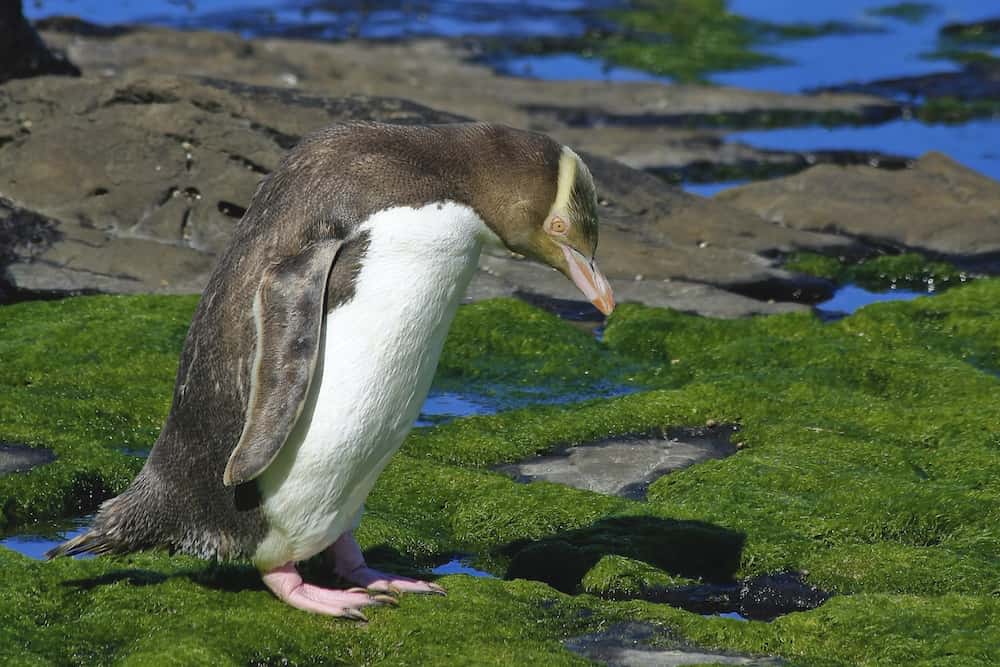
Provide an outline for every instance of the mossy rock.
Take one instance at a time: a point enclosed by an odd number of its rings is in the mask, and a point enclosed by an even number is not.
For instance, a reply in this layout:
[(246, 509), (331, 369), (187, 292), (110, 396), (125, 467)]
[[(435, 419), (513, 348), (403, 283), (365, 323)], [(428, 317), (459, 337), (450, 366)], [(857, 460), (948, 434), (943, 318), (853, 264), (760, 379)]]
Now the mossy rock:
[[(562, 641), (630, 620), (660, 628), (651, 643), (778, 656), (793, 665), (987, 663), (1000, 662), (1000, 418), (994, 406), (1000, 387), (1000, 280), (980, 279), (933, 297), (871, 306), (832, 324), (805, 313), (724, 322), (626, 303), (611, 316), (602, 343), (522, 303), (502, 300), (463, 308), (446, 347), (438, 386), (499, 387), (518, 382), (518, 368), (536, 386), (572, 397), (597, 383), (625, 384), (639, 391), (628, 396), (537, 406), (416, 430), (376, 484), (358, 535), (374, 565), (418, 575), (458, 553), (478, 554), (491, 572), (510, 579), (443, 578), (449, 598), (404, 597), (400, 607), (374, 609), (367, 627), (304, 614), (273, 600), (248, 564), (213, 564), (163, 553), (43, 563), (0, 548), (0, 654), (18, 656), (19, 664), (148, 664), (509, 663), (584, 664)], [(48, 447), (59, 457), (52, 463), (0, 478), (0, 503), (9, 529), (35, 518), (70, 516), (123, 489), (142, 461), (124, 451), (148, 449), (167, 410), (180, 345), (195, 302), (190, 297), (81, 297), (0, 308), (0, 441)], [(709, 422), (740, 424), (740, 452), (661, 477), (641, 502), (545, 483), (520, 484), (491, 470), (493, 466), (574, 444)], [(819, 608), (763, 623), (705, 617), (640, 599), (649, 591), (696, 581), (726, 581), (778, 572), (806, 572), (807, 581), (836, 594)], [(304, 567), (311, 578), (330, 579), (323, 562)]]

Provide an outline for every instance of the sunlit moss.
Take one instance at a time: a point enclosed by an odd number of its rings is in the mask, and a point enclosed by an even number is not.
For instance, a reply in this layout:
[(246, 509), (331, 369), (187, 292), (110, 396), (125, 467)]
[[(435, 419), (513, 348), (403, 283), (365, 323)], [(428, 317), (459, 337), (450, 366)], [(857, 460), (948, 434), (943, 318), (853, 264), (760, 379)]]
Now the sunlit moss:
[[(600, 344), (569, 325), (515, 301), (496, 301), (461, 310), (441, 367), (449, 380), (504, 381), (522, 370), (539, 382), (586, 383), (593, 374), (645, 388), (633, 395), (463, 419), (414, 433), (375, 486), (359, 534), (373, 564), (414, 574), (457, 553), (481, 553), (494, 573), (515, 581), (444, 577), (448, 598), (404, 597), (399, 608), (372, 609), (367, 627), (299, 613), (272, 599), (246, 564), (214, 564), (156, 553), (81, 561), (34, 562), (0, 548), (0, 654), (22, 656), (23, 664), (108, 663), (318, 664), (331, 662), (397, 664), (579, 664), (562, 640), (624, 621), (645, 621), (664, 629), (654, 641), (780, 657), (792, 664), (990, 664), (1000, 660), (1000, 529), (1000, 419), (993, 403), (1000, 387), (1000, 280), (982, 279), (925, 299), (873, 305), (832, 324), (802, 313), (731, 321), (715, 320), (629, 304), (618, 307)], [(0, 347), (5, 371), (0, 388), (0, 439), (50, 447), (60, 456), (57, 463), (0, 479), (0, 501), (15, 524), (28, 515), (68, 515), (125, 485), (139, 463), (117, 448), (149, 446), (167, 407), (179, 348), (194, 301), (175, 297), (90, 297), (0, 308)], [(646, 503), (546, 483), (520, 484), (490, 469), (497, 464), (614, 435), (656, 432), (711, 421), (739, 424), (740, 452), (668, 475), (651, 484)], [(703, 617), (634, 598), (693, 581), (720, 581), (780, 571), (807, 572), (808, 581), (839, 594), (817, 609), (762, 623)], [(331, 581), (327, 565), (315, 560), (304, 568), (312, 578)], [(481, 347), (492, 345), (496, 370)], [(90, 480), (83, 501), (77, 479)], [(539, 354), (552, 340), (552, 356)]]

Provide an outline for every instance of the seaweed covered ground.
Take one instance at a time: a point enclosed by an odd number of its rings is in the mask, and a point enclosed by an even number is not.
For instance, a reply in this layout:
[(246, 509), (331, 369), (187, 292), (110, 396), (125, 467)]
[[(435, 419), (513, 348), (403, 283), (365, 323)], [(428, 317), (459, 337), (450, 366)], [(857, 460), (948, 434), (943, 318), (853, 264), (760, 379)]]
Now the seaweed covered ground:
[[(725, 322), (625, 303), (612, 315), (601, 339), (517, 300), (497, 299), (461, 308), (445, 350), (436, 386), (478, 393), (525, 390), (573, 399), (598, 386), (629, 386), (631, 395), (512, 410), (415, 430), (377, 484), (358, 536), (375, 566), (427, 576), (432, 567), (461, 554), (497, 577), (440, 576), (448, 597), (402, 597), (400, 607), (373, 608), (365, 625), (309, 615), (273, 600), (250, 565), (211, 563), (160, 553), (43, 563), (0, 547), (0, 653), (13, 664), (587, 664), (576, 639), (639, 623), (648, 630), (642, 645), (718, 655), (774, 656), (791, 665), (938, 664), (983, 665), (1000, 663), (1000, 372), (1000, 280), (982, 279), (916, 301), (875, 304), (834, 323), (805, 312)], [(11, 534), (37, 520), (83, 515), (130, 482), (167, 411), (178, 354), (196, 298), (160, 296), (98, 296), (11, 305), (0, 309), (0, 444), (50, 448), (57, 459), (29, 470), (0, 476), (0, 519)], [(734, 424), (737, 453), (660, 477), (641, 502), (542, 482), (520, 484), (492, 468), (565, 446), (707, 423)], [(821, 605), (764, 623), (687, 612), (664, 603), (673, 589), (788, 574), (832, 595)], [(311, 578), (329, 580), (323, 562), (306, 565)]]

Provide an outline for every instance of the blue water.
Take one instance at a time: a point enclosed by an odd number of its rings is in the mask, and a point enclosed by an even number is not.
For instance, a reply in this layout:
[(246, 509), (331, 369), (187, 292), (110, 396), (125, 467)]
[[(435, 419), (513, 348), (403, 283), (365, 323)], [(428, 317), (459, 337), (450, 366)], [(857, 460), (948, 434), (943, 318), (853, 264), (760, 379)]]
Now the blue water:
[(880, 292), (875, 292), (853, 285), (845, 285), (837, 290), (832, 298), (815, 306), (819, 311), (831, 314), (850, 314), (863, 307), (875, 303), (893, 301), (906, 301), (930, 294), (925, 291), (920, 292), (909, 290), (897, 289)]
[[(40, 560), (44, 559), (45, 552), (66, 540), (81, 534), (85, 531), (93, 516), (86, 516), (59, 522), (47, 522), (31, 526), (22, 527), (17, 534), (0, 538), (0, 546), (16, 551), (31, 558)], [(92, 558), (88, 553), (75, 558)]]
[(726, 138), (730, 141), (747, 143), (759, 148), (798, 151), (829, 149), (845, 149), (867, 150), (915, 157), (932, 150), (943, 152), (953, 159), (992, 178), (1000, 180), (1000, 120), (975, 120), (962, 125), (930, 125), (911, 120), (898, 120), (875, 126), (826, 128), (817, 126), (731, 133)]
[(550, 80), (593, 80), (616, 81), (638, 81), (670, 83), (669, 77), (655, 75), (645, 71), (632, 68), (612, 65), (602, 58), (569, 53), (557, 53), (542, 55), (513, 56), (494, 63), (495, 68), (502, 73), (517, 77)]
[(694, 183), (686, 182), (682, 184), (682, 188), (687, 192), (704, 197), (711, 197), (719, 192), (745, 184), (749, 181), (743, 180), (738, 180), (734, 181), (722, 181), (706, 183)]
[(448, 392), (432, 391), (428, 396), (414, 425), (418, 427), (432, 426), (448, 422), (460, 417), (495, 414), (499, 412), (536, 405), (547, 405), (577, 402), (597, 398), (609, 398), (624, 395), (638, 391), (638, 387), (609, 383), (582, 385), (579, 391), (565, 392), (554, 392), (544, 387), (516, 387), (495, 386), (489, 388), (489, 393), (478, 393), (474, 391)]
[(759, 48), (763, 52), (792, 61), (788, 64), (744, 71), (713, 74), (711, 80), (717, 83), (762, 90), (797, 92), (813, 88), (892, 77), (909, 76), (945, 71), (956, 71), (958, 67), (946, 61), (929, 60), (921, 56), (937, 49), (939, 28), (946, 23), (975, 21), (1000, 15), (1000, 7), (994, 2), (979, 0), (947, 0), (936, 4), (938, 9), (921, 22), (913, 24), (891, 17), (871, 16), (868, 11), (894, 3), (894, 0), (842, 0), (822, 2), (795, 0), (729, 0), (730, 11), (748, 17), (778, 23), (841, 21), (880, 31), (791, 41)]
[(474, 568), (469, 565), (469, 559), (454, 559), (432, 569), (432, 574), (443, 575), (466, 574), (474, 577), (489, 578), (496, 578), (496, 576), (488, 572)]
[(432, 3), (343, 1), (332, 2), (245, 0), (127, 0), (116, 2), (102, 0), (29, 0), (24, 10), (31, 20), (53, 15), (70, 14), (100, 24), (145, 23), (181, 28), (205, 28), (237, 31), (246, 36), (283, 35), (328, 39), (355, 37), (375, 39), (427, 36), (512, 36), (525, 37), (551, 35), (573, 36), (581, 34), (587, 25), (584, 19), (574, 14), (580, 10), (611, 6), (612, 2), (587, 2), (579, 0), (502, 0), (498, 2), (479, 0), (436, 0)]

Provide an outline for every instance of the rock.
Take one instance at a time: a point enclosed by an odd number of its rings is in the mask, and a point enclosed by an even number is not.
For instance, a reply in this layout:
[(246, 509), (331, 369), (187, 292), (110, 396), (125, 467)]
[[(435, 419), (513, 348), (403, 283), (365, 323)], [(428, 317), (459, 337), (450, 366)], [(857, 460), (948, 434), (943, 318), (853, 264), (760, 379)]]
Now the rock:
[(10, 79), (30, 77), (49, 74), (79, 76), (80, 70), (57, 51), (49, 50), (39, 36), (24, 17), (20, 0), (4, 0), (0, 5), (0, 83)]
[(671, 183), (761, 179), (796, 173), (816, 164), (878, 164), (880, 168), (906, 168), (912, 161), (909, 157), (885, 154), (875, 151), (852, 150), (791, 151), (760, 149), (738, 141), (726, 141), (726, 131), (709, 129), (689, 130), (662, 127), (624, 126), (552, 129), (551, 134), (567, 144), (587, 152), (614, 157), (628, 166), (654, 173)]
[[(760, 658), (700, 650), (687, 646), (681, 646), (660, 628), (649, 623), (627, 622), (613, 625), (602, 631), (568, 639), (564, 643), (569, 650), (597, 663), (617, 667), (667, 667), (702, 664), (725, 664), (767, 667), (786, 664), (778, 658), (764, 657)], [(655, 640), (657, 644), (663, 644), (665, 640), (676, 647), (664, 648), (648, 646)]]
[(763, 575), (744, 580), (740, 585), (739, 594), (739, 609), (741, 614), (755, 620), (771, 620), (783, 614), (817, 608), (830, 598), (831, 594), (805, 582), (801, 576), (791, 573), (783, 573), (771, 575)]
[(50, 78), (10, 82), (0, 90), (0, 237), (7, 299), (27, 293), (120, 292), (198, 292), (261, 179), (304, 132), (340, 120), (371, 119), (402, 123), (452, 121), (457, 117), (401, 100), (362, 97), (321, 98), (290, 91), (215, 80), (157, 77), (99, 80)]
[[(282, 153), (308, 131), (339, 120), (369, 119), (403, 123), (456, 121), (462, 117), (393, 98), (312, 96), (293, 90), (207, 78), (196, 79), (160, 76), (130, 76), (99, 79), (40, 79), (10, 82), (0, 90), (0, 227), (5, 300), (78, 292), (199, 292), (261, 177), (275, 167)], [(830, 285), (780, 270), (768, 256), (800, 248), (846, 252), (853, 242), (836, 236), (782, 228), (744, 211), (681, 192), (653, 176), (596, 155), (586, 155), (602, 197), (601, 265), (625, 299), (729, 316), (786, 309), (715, 291), (715, 301), (698, 303), (703, 294), (663, 280), (704, 283), (764, 297), (817, 299), (829, 292)], [(506, 256), (486, 257), (472, 293), (473, 298), (520, 293), (580, 301), (579, 293), (562, 276), (538, 266)]]
[(737, 449), (729, 440), (736, 427), (729, 425), (691, 429), (673, 429), (660, 437), (616, 438), (573, 446), (553, 454), (518, 463), (499, 466), (495, 470), (512, 476), (521, 483), (543, 480), (606, 494), (635, 499), (643, 499), (649, 485), (661, 476), (706, 460), (723, 458), (736, 453)]
[[(405, 98), (465, 116), (548, 132), (572, 146), (622, 160), (634, 167), (652, 167), (676, 177), (758, 176), (791, 173), (829, 157), (792, 152), (761, 151), (720, 141), (722, 128), (848, 122), (853, 124), (883, 121), (901, 115), (899, 103), (868, 95), (842, 94), (793, 95), (715, 86), (579, 81), (543, 81), (502, 76), (475, 59), (479, 54), (475, 41), (426, 39), (387, 43), (352, 41), (329, 43), (282, 39), (245, 40), (230, 34), (149, 29), (94, 28), (66, 20), (45, 22), (47, 39), (64, 46), (89, 74), (184, 72), (271, 86), (298, 88), (326, 95), (362, 94)], [(849, 155), (828, 156), (843, 163)]]
[(852, 83), (823, 89), (830, 92), (844, 92), (891, 97), (907, 96), (913, 99), (925, 98), (930, 99), (949, 97), (965, 100), (994, 100), (1000, 97), (1000, 62), (969, 63), (959, 70), (903, 77), (886, 78), (864, 83)]
[(0, 443), (0, 475), (16, 472), (25, 472), (37, 466), (49, 463), (57, 459), (53, 451), (43, 447), (31, 447), (6, 443)]
[(715, 198), (720, 202), (748, 210), (777, 225), (792, 229), (838, 234), (873, 246), (912, 250), (947, 259), (964, 268), (992, 272), (1000, 271), (1000, 183), (963, 166), (940, 153), (931, 152), (920, 158), (910, 170), (888, 172), (862, 167), (819, 166), (788, 178), (746, 185), (719, 193)]

